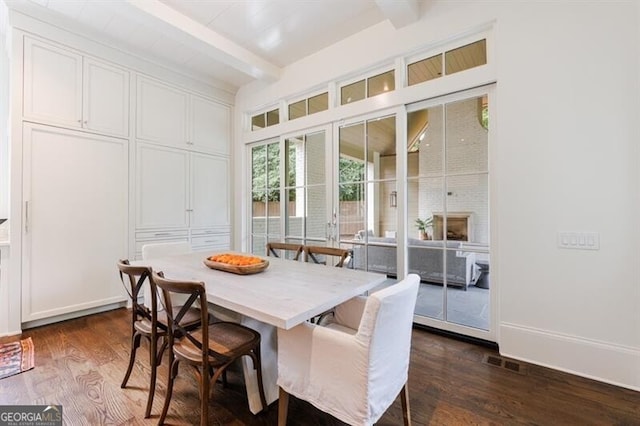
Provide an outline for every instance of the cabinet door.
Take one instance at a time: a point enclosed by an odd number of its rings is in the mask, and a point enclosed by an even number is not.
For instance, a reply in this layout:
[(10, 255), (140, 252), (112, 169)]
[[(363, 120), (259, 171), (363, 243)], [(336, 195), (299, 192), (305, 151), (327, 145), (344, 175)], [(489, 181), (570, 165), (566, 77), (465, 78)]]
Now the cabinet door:
[(231, 119), (229, 107), (194, 95), (191, 95), (191, 127), (190, 142), (196, 150), (215, 153), (225, 155), (229, 154)]
[(192, 187), (191, 208), (192, 212), (191, 223), (191, 228), (200, 228), (223, 225), (229, 225), (230, 221), (229, 204), (229, 159), (194, 153), (191, 157), (191, 175)]
[(136, 134), (138, 138), (173, 146), (185, 147), (187, 139), (187, 93), (178, 90), (154, 81), (139, 77), (137, 88), (137, 127)]
[(81, 127), (82, 123), (82, 57), (75, 53), (35, 40), (25, 38), (24, 51), (24, 118), (72, 127)]
[(161, 228), (165, 229), (176, 228), (188, 228), (188, 173), (189, 155), (187, 151), (172, 149), (138, 142), (136, 176), (136, 229)]
[(93, 131), (121, 136), (128, 136), (129, 108), (129, 73), (125, 70), (85, 57), (84, 66), (84, 91), (83, 114), (83, 126)]
[(128, 144), (126, 140), (103, 137), (48, 126), (24, 124), (23, 183), (24, 216), (22, 256), (23, 277), (22, 296), (22, 322), (36, 320), (125, 300), (125, 294), (114, 268), (114, 260), (127, 257), (128, 167)]

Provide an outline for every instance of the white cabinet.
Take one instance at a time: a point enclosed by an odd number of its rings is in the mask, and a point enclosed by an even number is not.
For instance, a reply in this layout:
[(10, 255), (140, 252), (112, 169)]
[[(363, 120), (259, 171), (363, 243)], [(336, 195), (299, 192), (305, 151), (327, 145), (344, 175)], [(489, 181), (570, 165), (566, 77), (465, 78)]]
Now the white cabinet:
[(46, 43), (26, 38), (24, 46), (24, 114), (25, 118), (73, 127), (81, 127), (82, 123), (82, 56)]
[(195, 228), (208, 228), (218, 226), (230, 226), (228, 168), (229, 170), (229, 159), (204, 154), (192, 153), (190, 162), (191, 178), (191, 214), (190, 227)]
[(128, 135), (129, 106), (129, 73), (125, 70), (56, 46), (37, 40), (25, 37), (24, 52), (24, 118), (28, 120), (89, 130), (122, 137)]
[(187, 142), (187, 122), (188, 94), (184, 92), (161, 83), (139, 76), (137, 84), (137, 115), (136, 138), (184, 148)]
[(206, 99), (195, 95), (191, 95), (190, 122), (190, 137), (189, 142), (193, 145), (196, 150), (224, 155), (229, 155), (231, 136), (230, 132), (231, 126), (231, 112), (229, 107)]
[(136, 229), (164, 229), (189, 228), (189, 153), (186, 151), (137, 142), (136, 174)]
[(228, 248), (230, 243), (229, 158), (161, 146), (142, 142), (137, 142), (136, 177), (136, 253), (144, 243), (190, 239), (193, 248), (202, 248), (215, 247)]
[(125, 300), (123, 289), (115, 271), (115, 260), (127, 257), (128, 165), (128, 141), (53, 127), (26, 123), (23, 129), (23, 175), (22, 294), (22, 321), (26, 322), (78, 311)]
[(141, 140), (194, 151), (224, 155), (229, 155), (231, 135), (231, 111), (229, 107), (211, 100), (201, 97), (144, 77), (139, 77), (137, 85), (137, 114), (136, 137)]

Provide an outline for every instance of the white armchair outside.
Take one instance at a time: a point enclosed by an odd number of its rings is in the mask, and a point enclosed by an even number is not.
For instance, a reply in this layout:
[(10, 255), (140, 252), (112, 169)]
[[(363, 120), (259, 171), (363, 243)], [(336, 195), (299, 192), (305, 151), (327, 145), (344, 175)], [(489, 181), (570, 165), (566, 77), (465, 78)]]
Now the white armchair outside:
[(413, 316), (419, 284), (419, 276), (411, 273), (405, 280), (365, 297), (354, 298), (335, 308), (335, 321), (327, 326), (304, 323), (290, 330), (278, 329), (278, 383), (280, 387), (279, 426), (286, 425), (288, 394), (309, 402), (318, 408), (351, 425), (371, 425), (379, 419), (402, 391), (405, 425), (410, 425), (407, 386)]

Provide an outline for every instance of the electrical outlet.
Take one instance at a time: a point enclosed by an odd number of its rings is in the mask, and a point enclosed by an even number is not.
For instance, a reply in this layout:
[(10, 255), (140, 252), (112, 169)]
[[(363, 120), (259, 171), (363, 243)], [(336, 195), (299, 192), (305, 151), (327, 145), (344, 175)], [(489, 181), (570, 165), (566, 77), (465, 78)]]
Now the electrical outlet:
[(568, 249), (598, 250), (600, 249), (599, 233), (595, 232), (566, 232), (562, 231), (558, 233), (558, 247)]

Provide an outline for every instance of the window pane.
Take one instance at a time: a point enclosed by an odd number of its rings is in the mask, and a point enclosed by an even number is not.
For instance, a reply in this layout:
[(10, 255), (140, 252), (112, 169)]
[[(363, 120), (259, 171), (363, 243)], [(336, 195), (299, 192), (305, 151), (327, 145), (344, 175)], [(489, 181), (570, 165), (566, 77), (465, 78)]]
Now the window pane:
[[(408, 179), (407, 184), (408, 210), (408, 220), (409, 228), (407, 232), (409, 242), (424, 240), (442, 240), (442, 230), (436, 227), (435, 218), (437, 214), (441, 214), (444, 210), (443, 192), (444, 180), (442, 177), (434, 178)], [(429, 246), (442, 247), (442, 243), (436, 243)]]
[(443, 120), (443, 106), (439, 105), (430, 108), (413, 112), (408, 115), (408, 148), (408, 177), (421, 176), (430, 176), (442, 174), (443, 170), (444, 143)]
[(266, 145), (260, 145), (252, 148), (252, 190), (264, 190), (266, 187)]
[(317, 133), (306, 135), (306, 151), (305, 155), (306, 161), (306, 181), (307, 185), (320, 184), (325, 182), (325, 132), (319, 132)]
[(275, 109), (267, 112), (266, 115), (267, 126), (271, 126), (277, 124), (279, 124), (279, 109)]
[[(365, 226), (364, 183), (346, 184), (339, 186), (340, 199), (339, 204), (339, 217), (340, 221), (339, 228), (339, 236), (341, 241), (356, 239), (364, 242), (367, 237)], [(364, 269), (364, 264), (363, 262), (360, 269)]]
[(278, 142), (267, 145), (267, 187), (269, 191), (269, 200), (274, 201), (279, 201), (280, 177), (280, 146)]
[(382, 74), (372, 77), (368, 79), (368, 97), (372, 97), (386, 92), (395, 90), (395, 74), (394, 70), (391, 70)]
[(252, 253), (257, 254), (255, 255), (265, 256), (266, 254), (266, 237), (263, 235), (252, 235)]
[(447, 75), (483, 65), (487, 63), (486, 50), (486, 41), (485, 39), (445, 52), (445, 70)]
[[(395, 156), (396, 152), (396, 135), (395, 116), (373, 119), (367, 121), (367, 162), (371, 164), (379, 165), (380, 157), (387, 156)], [(375, 175), (367, 177), (367, 180), (376, 179), (380, 179), (379, 173)], [(395, 161), (391, 161), (390, 164), (394, 173), (392, 177), (395, 177)], [(374, 170), (378, 170), (380, 167), (374, 167)]]
[(262, 114), (256, 115), (252, 117), (252, 126), (251, 130), (255, 130), (264, 128), (265, 126), (265, 115), (263, 112)]
[(356, 123), (358, 124), (340, 127), (339, 134), (339, 150), (340, 154), (339, 165), (339, 182), (358, 182), (364, 180), (364, 173), (365, 155), (364, 151), (365, 145), (365, 127), (364, 123)]
[(476, 175), (469, 175), (451, 176), (447, 178), (446, 198), (447, 212), (447, 240), (453, 240), (464, 241), (477, 244), (487, 249), (489, 242), (488, 174), (478, 174)]
[[(447, 250), (447, 321), (484, 330), (489, 330), (490, 319), (489, 278), (489, 255), (485, 253), (456, 250)], [(465, 281), (469, 284), (467, 291), (463, 291)], [(470, 265), (473, 267), (462, 270), (462, 265)]]
[(287, 168), (286, 172), (287, 180), (286, 186), (290, 187), (304, 184), (304, 151), (303, 136), (298, 137), (290, 138), (285, 141), (287, 159), (286, 160), (286, 164)]
[(415, 312), (416, 315), (429, 317), (441, 320), (444, 320), (444, 288), (442, 284), (444, 272), (443, 269), (443, 255), (444, 251), (441, 249), (430, 248), (429, 241), (422, 242), (409, 245), (408, 263), (409, 273), (415, 273), (420, 275), (421, 283), (416, 303)]
[(372, 198), (373, 213), (373, 217), (377, 219), (377, 223), (374, 224), (374, 237), (380, 238), (384, 238), (384, 243), (396, 244), (395, 240), (397, 233), (397, 190), (395, 181), (387, 181), (369, 185), (371, 189), (368, 196)]
[(442, 76), (442, 54), (438, 54), (438, 55), (413, 63), (408, 66), (408, 84), (409, 86), (434, 79)]
[(326, 187), (322, 184), (321, 186), (307, 187), (307, 198), (306, 213), (307, 217), (306, 224), (306, 237), (312, 239), (325, 241), (327, 229), (326, 225), (327, 221), (326, 206)]
[(341, 105), (347, 104), (353, 102), (364, 99), (366, 95), (366, 84), (365, 79), (357, 82), (341, 87)]
[(445, 105), (446, 121), (445, 127), (446, 143), (446, 173), (488, 172), (488, 130), (482, 126), (482, 122), (479, 118), (482, 114), (482, 96), (451, 103)]
[(291, 120), (302, 117), (307, 115), (306, 106), (306, 100), (302, 100), (297, 102), (296, 102), (289, 105), (289, 120)]
[(251, 232), (254, 234), (266, 234), (267, 230), (266, 221), (267, 212), (266, 193), (265, 191), (252, 191), (252, 225)]
[(327, 92), (308, 98), (308, 114), (312, 114), (318, 112), (323, 111), (328, 109), (328, 93)]
[(303, 225), (305, 200), (304, 193), (304, 188), (299, 187), (297, 188), (292, 188), (285, 191), (287, 200), (287, 204), (285, 206), (285, 215), (286, 219), (285, 228), (285, 235), (288, 237), (294, 237), (303, 238)]

